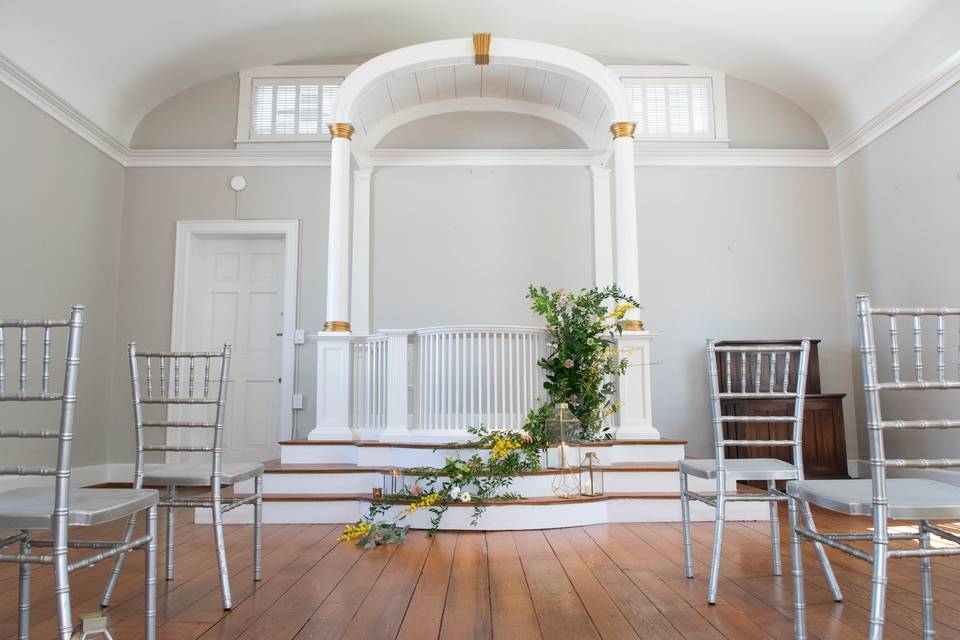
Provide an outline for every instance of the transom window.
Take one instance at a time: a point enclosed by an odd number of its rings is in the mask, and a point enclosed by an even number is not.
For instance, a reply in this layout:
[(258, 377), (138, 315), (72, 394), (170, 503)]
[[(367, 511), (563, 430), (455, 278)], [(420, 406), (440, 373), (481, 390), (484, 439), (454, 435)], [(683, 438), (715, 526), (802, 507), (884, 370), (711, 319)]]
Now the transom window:
[(328, 126), (332, 121), (335, 98), (343, 79), (356, 67), (336, 65), (278, 65), (242, 71), (240, 77), (237, 144), (260, 142), (325, 142), (329, 140)]
[(263, 136), (308, 135), (327, 134), (327, 127), (332, 121), (333, 102), (340, 83), (332, 83), (317, 79), (284, 79), (280, 82), (275, 79), (256, 79), (254, 83), (252, 130), (252, 136)]
[(679, 66), (654, 66), (612, 67), (621, 78), (631, 109), (633, 118), (637, 125), (635, 136), (636, 140), (655, 141), (707, 141), (726, 142), (725, 86), (723, 73)]

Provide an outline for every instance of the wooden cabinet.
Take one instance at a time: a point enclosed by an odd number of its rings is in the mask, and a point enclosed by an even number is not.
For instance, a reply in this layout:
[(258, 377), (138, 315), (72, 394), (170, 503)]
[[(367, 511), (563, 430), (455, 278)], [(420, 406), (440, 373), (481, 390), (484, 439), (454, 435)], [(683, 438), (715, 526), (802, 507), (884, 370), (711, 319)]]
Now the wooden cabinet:
[[(803, 429), (803, 458), (807, 478), (848, 478), (842, 403), (845, 394), (821, 393), (818, 349), (819, 339), (811, 342)], [(724, 415), (761, 415), (780, 416), (793, 414), (793, 399), (737, 399), (721, 401), (721, 407)], [(728, 423), (724, 425), (726, 438), (759, 440), (776, 439), (788, 439), (792, 424), (761, 423)], [(728, 447), (726, 454), (729, 458), (753, 457), (778, 458), (792, 462), (792, 451), (787, 447)], [(718, 356), (720, 380), (724, 380), (726, 373), (724, 360)], [(720, 341), (717, 346), (751, 343), (756, 341)], [(772, 344), (798, 344), (799, 340), (766, 341)], [(730, 374), (735, 378), (739, 375), (738, 366), (733, 366)], [(753, 371), (749, 370), (746, 375), (753, 376)], [(795, 381), (795, 374), (790, 377)]]

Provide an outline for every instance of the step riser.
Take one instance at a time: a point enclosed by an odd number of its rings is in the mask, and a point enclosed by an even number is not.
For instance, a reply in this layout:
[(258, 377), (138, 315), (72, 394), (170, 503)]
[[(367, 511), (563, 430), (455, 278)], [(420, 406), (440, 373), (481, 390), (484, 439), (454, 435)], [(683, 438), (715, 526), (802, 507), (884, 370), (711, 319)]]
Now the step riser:
[[(382, 486), (382, 474), (371, 472), (355, 473), (289, 473), (275, 474), (267, 473), (264, 477), (264, 494), (324, 494), (369, 493), (373, 488)], [(609, 492), (632, 493), (679, 493), (679, 477), (677, 471), (649, 472), (623, 472), (604, 473), (605, 490)], [(554, 475), (518, 476), (505, 491), (518, 493), (526, 497), (553, 496)], [(690, 477), (690, 489), (697, 491), (714, 491), (716, 482)], [(400, 477), (398, 485), (414, 486), (415, 477)], [(252, 481), (240, 484), (239, 492), (248, 493), (253, 491)], [(732, 492), (736, 490), (735, 482), (730, 482), (727, 489)], [(576, 482), (577, 474), (572, 479)]]
[[(340, 445), (281, 445), (281, 463), (286, 464), (353, 464), (361, 466), (435, 467), (442, 466), (446, 458), (455, 457), (465, 459), (478, 452), (484, 459), (489, 451), (469, 449), (441, 449), (435, 450), (423, 448), (348, 446)], [(580, 457), (591, 451), (597, 453), (601, 464), (663, 462), (675, 462), (684, 458), (684, 446), (677, 444), (650, 445), (631, 444), (597, 447), (580, 447)]]
[[(476, 527), (471, 525), (472, 508), (451, 507), (444, 516), (441, 528), (452, 530), (508, 530), (553, 528), (622, 522), (680, 522), (680, 500), (666, 498), (662, 499), (621, 499), (599, 502), (546, 505), (514, 505), (492, 506), (487, 509)], [(264, 502), (264, 522), (274, 524), (299, 523), (338, 523), (355, 522), (368, 512), (369, 503), (361, 501), (307, 502)], [(727, 504), (727, 521), (763, 521), (769, 519), (768, 505), (764, 503), (740, 503)], [(252, 508), (244, 506), (227, 513), (224, 517), (227, 523), (252, 523)], [(697, 521), (713, 521), (714, 510), (700, 503), (692, 503), (691, 518)], [(404, 521), (419, 529), (429, 529), (429, 511), (419, 511)], [(197, 510), (197, 523), (210, 523), (210, 510)]]

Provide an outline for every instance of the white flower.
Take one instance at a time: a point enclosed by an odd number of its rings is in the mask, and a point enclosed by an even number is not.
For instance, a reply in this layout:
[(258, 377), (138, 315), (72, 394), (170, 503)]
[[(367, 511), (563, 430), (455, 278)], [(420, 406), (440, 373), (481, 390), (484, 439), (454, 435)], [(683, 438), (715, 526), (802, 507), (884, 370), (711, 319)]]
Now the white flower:
[(460, 498), (459, 498), (461, 502), (467, 503), (471, 502), (471, 497), (469, 493), (467, 492), (463, 492), (460, 496)]
[(450, 489), (450, 497), (455, 500), (457, 499), (460, 494), (461, 490), (459, 486), (455, 486)]

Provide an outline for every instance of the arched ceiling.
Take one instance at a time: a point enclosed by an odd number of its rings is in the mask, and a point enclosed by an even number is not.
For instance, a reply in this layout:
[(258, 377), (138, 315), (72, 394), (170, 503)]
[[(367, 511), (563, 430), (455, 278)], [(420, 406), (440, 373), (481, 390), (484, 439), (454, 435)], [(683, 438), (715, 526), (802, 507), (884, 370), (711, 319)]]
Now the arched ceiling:
[(413, 44), (489, 31), (498, 36), (547, 42), (587, 53), (605, 62), (680, 62), (720, 69), (783, 94), (812, 113), (833, 144), (901, 96), (960, 47), (960, 3), (955, 0), (723, 0), (631, 0), (593, 0), (589, 3), (559, 3), (554, 0), (487, 0), (469, 3), (462, 0), (384, 0), (307, 2), (303, 0), (166, 0), (160, 3), (146, 0), (0, 0), (0, 51), (118, 139), (127, 142), (140, 118), (160, 102), (187, 87), (240, 69), (294, 61), (359, 62), (373, 54)]

